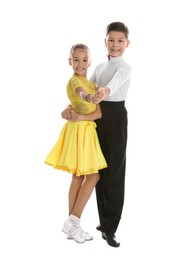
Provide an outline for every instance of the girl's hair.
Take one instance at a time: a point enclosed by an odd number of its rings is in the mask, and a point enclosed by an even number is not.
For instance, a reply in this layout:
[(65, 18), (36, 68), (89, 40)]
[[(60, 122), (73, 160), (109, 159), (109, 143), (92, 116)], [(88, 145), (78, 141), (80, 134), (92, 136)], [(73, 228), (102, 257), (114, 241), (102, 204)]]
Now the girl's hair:
[(128, 27), (123, 23), (121, 22), (113, 22), (109, 24), (106, 29), (106, 35), (110, 34), (109, 33), (109, 32), (114, 31), (123, 32), (125, 35), (126, 39), (128, 39), (129, 31)]
[(80, 43), (73, 45), (70, 50), (70, 58), (74, 50), (79, 49), (85, 49), (89, 51), (89, 50), (88, 46), (85, 45), (81, 43)]

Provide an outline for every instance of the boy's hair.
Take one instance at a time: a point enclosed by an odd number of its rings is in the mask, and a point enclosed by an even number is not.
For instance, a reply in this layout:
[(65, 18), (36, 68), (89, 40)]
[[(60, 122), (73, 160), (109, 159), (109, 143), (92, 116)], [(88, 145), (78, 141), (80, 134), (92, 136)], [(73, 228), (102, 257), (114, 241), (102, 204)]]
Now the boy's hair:
[(113, 22), (109, 24), (106, 29), (106, 35), (110, 34), (109, 33), (109, 32), (114, 31), (123, 32), (125, 35), (126, 39), (128, 39), (129, 31), (128, 27), (123, 23), (121, 22)]
[(85, 49), (89, 51), (88, 45), (87, 47), (85, 44), (79, 43), (74, 45), (73, 45), (70, 50), (70, 58), (74, 50), (79, 49)]

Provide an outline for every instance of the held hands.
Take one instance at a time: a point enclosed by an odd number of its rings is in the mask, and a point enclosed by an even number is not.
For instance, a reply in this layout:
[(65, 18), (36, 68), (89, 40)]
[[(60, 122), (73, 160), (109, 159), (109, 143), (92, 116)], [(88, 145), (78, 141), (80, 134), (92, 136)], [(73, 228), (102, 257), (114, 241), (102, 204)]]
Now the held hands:
[(106, 89), (102, 87), (98, 87), (96, 93), (92, 95), (91, 96), (91, 102), (95, 104), (97, 104), (101, 102), (105, 97), (106, 95), (105, 90)]

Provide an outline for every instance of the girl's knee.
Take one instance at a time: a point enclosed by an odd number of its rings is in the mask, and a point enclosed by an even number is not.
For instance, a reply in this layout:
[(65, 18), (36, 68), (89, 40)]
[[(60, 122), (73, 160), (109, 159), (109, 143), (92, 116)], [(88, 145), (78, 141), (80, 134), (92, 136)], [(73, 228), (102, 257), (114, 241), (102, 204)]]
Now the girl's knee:
[(100, 176), (99, 173), (93, 173), (95, 174), (88, 175), (86, 176), (86, 180), (89, 181), (93, 182), (95, 185), (99, 180)]
[(100, 178), (100, 174), (98, 172), (97, 175), (97, 180), (96, 184), (98, 182)]
[(98, 182), (100, 178), (100, 174), (98, 173), (94, 173), (96, 174), (92, 174), (94, 175), (95, 183), (97, 183)]
[(72, 177), (72, 182), (77, 183), (82, 183), (84, 179), (84, 176), (76, 176), (74, 173)]

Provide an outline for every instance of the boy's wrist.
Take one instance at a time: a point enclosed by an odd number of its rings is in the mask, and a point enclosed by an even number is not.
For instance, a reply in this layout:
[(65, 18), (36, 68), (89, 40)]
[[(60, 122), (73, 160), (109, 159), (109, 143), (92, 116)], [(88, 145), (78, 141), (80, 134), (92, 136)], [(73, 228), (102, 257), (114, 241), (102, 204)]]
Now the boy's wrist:
[(108, 96), (109, 96), (110, 92), (110, 88), (109, 87), (105, 87), (105, 97)]

